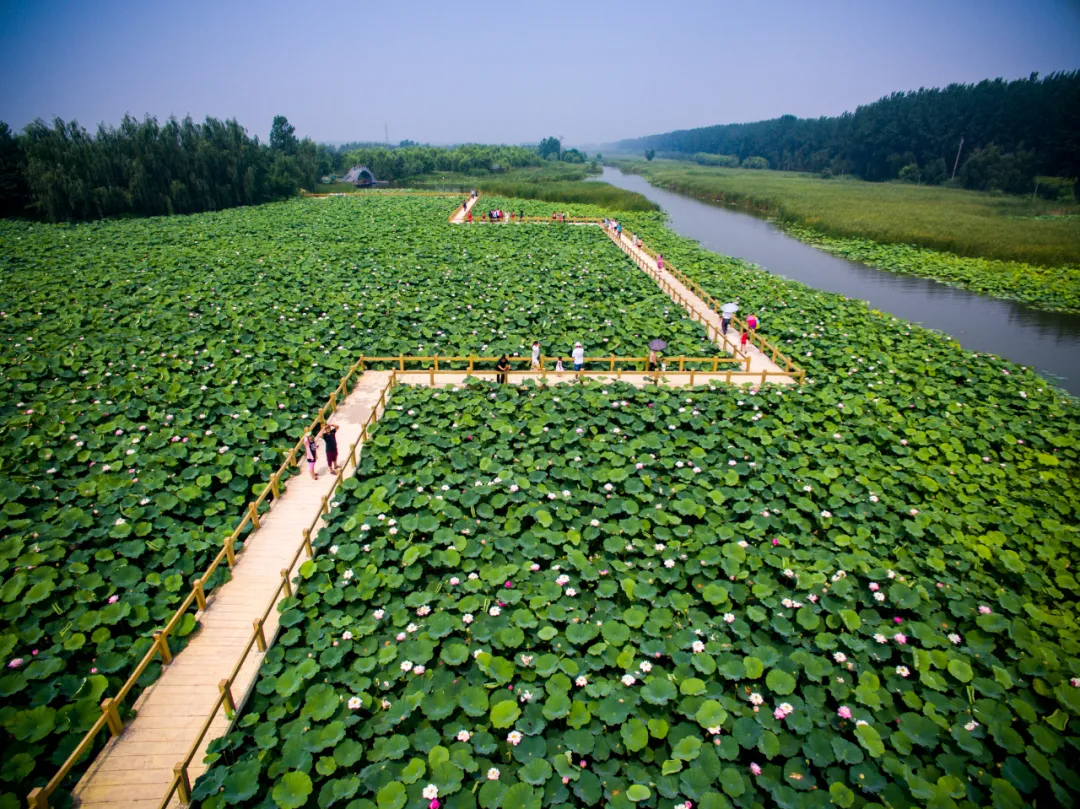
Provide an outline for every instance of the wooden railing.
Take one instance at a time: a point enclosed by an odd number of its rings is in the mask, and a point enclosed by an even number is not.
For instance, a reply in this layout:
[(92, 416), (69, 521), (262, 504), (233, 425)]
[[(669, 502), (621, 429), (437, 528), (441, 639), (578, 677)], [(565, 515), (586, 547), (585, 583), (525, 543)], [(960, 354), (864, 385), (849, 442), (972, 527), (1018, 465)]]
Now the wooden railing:
[[(219, 695), (183, 758), (174, 766), (174, 776), (167, 792), (159, 803), (159, 809), (165, 809), (175, 795), (183, 804), (191, 801), (191, 783), (188, 770), (220, 710), (224, 709), (230, 721), (242, 710), (257, 679), (257, 675), (238, 700), (233, 688), (242, 668), (254, 648), (263, 653), (273, 644), (280, 626), (276, 628), (273, 636), (268, 639), (264, 627), (280, 599), (292, 595), (291, 577), (302, 555), (312, 558), (314, 554), (311, 538), (320, 519), (329, 512), (331, 499), (344, 479), (348, 467), (356, 468), (371, 428), (385, 409), (390, 391), (398, 383), (396, 371), (380, 393), (379, 401), (361, 428), (361, 434), (352, 445), (347, 459), (342, 465), (329, 492), (321, 498), (322, 504), (308, 527), (302, 530), (302, 541), (288, 566), (281, 570), (281, 581), (260, 618), (255, 619), (253, 633), (241, 652), (229, 676), (218, 683)], [(362, 359), (354, 367), (362, 367)]]
[[(99, 733), (107, 727), (112, 736), (118, 736), (123, 730), (120, 708), (152, 661), (159, 657), (163, 665), (167, 665), (173, 660), (168, 641), (193, 603), (199, 611), (207, 607), (206, 590), (207, 582), (224, 561), (230, 569), (236, 565), (236, 544), (245, 530), (252, 526), (252, 537), (260, 526), (259, 512), (270, 508), (268, 500), (275, 500), (281, 497), (289, 468), (297, 467), (297, 459), (303, 450), (303, 437), (291, 448), (283, 462), (255, 500), (248, 503), (244, 516), (205, 571), (193, 579), (191, 589), (162, 630), (153, 633), (153, 644), (115, 695), (104, 699), (101, 704), (102, 713), (56, 773), (45, 786), (36, 788), (28, 794), (28, 803), (31, 809), (46, 809), (49, 799), (74, 767), (92, 746)], [(352, 365), (310, 425), (309, 430), (315, 432), (325, 423), (326, 417), (336, 411), (340, 399), (344, 399), (350, 391), (350, 384), (362, 371), (362, 360)]]
[[(779, 348), (769, 342), (756, 330), (747, 329), (749, 340), (765, 354), (769, 356), (778, 367), (783, 366), (786, 372), (797, 377), (801, 384), (805, 379), (805, 370), (797, 367), (788, 356), (782, 353)], [(664, 269), (675, 277), (709, 306), (715, 313), (722, 314), (722, 305), (716, 298), (683, 272), (665, 260)], [(732, 315), (731, 322), (738, 332), (745, 328), (745, 323), (738, 315)], [(656, 260), (658, 254), (642, 242), (636, 248)], [(614, 234), (609, 234), (615, 239)]]

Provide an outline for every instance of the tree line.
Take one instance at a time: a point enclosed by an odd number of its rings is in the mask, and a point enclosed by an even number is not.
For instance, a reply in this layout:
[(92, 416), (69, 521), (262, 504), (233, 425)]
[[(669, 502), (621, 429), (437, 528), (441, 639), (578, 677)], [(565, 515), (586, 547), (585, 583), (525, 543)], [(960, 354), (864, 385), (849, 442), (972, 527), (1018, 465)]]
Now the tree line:
[(948, 180), (956, 166), (958, 179), (969, 187), (1031, 192), (1036, 175), (1080, 178), (1080, 70), (1010, 81), (1000, 79), (892, 94), (841, 116), (802, 120), (790, 115), (754, 123), (730, 124), (678, 131), (621, 141), (616, 147), (621, 151), (656, 150), (659, 154), (718, 166), (759, 156), (775, 169), (854, 175), (873, 181), (903, 178), (932, 183)]
[[(396, 147), (355, 143), (334, 147), (299, 138), (285, 116), (275, 116), (267, 144), (248, 134), (237, 121), (208, 118), (202, 123), (170, 118), (163, 124), (149, 115), (141, 121), (127, 115), (117, 127), (101, 124), (93, 135), (75, 121), (54, 120), (51, 125), (37, 119), (17, 134), (0, 121), (0, 216), (26, 216), (54, 222), (84, 220), (123, 215), (146, 216), (194, 213), (279, 200), (296, 194), (301, 189), (314, 190), (323, 177), (344, 175), (353, 165), (366, 165), (380, 180), (397, 181), (437, 172), (485, 174), (544, 163), (536, 148), (468, 144), (451, 148), (422, 146), (406, 140)], [(561, 154), (569, 162), (585, 160), (575, 149)]]
[(294, 194), (299, 187), (316, 179), (316, 145), (308, 139), (297, 140), (285, 117), (276, 118), (270, 144), (262, 145), (233, 119), (223, 121), (210, 117), (200, 124), (187, 117), (182, 120), (170, 118), (163, 124), (149, 116), (141, 121), (127, 115), (116, 128), (102, 124), (93, 135), (75, 121), (66, 122), (58, 118), (50, 125), (38, 119), (17, 134), (0, 122), (0, 214), (39, 217), (53, 222), (127, 215), (147, 216), (197, 212), (272, 201)]

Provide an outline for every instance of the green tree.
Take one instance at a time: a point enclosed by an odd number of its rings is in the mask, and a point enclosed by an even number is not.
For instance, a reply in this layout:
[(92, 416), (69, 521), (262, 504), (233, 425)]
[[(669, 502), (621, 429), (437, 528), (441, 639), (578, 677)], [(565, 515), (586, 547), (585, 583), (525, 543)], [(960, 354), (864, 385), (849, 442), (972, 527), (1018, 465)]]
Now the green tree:
[(751, 156), (746, 158), (742, 162), (742, 168), (760, 170), (765, 170), (770, 168), (770, 163), (766, 158), (759, 156)]
[(19, 142), (6, 123), (0, 121), (0, 217), (16, 216), (25, 213), (30, 200), (26, 179), (25, 155)]
[(557, 160), (561, 154), (561, 143), (558, 138), (552, 136), (543, 139), (540, 143), (537, 150), (539, 155), (545, 159), (549, 159), (553, 154)]
[(295, 129), (282, 114), (274, 117), (270, 132), (269, 143), (271, 150), (288, 155), (295, 155), (298, 145), (298, 140), (295, 134)]
[(648, 149), (644, 151), (647, 161), (652, 161), (655, 155), (655, 149)]
[(915, 163), (911, 163), (901, 168), (898, 174), (898, 179), (904, 182), (919, 184), (921, 177), (919, 166)]

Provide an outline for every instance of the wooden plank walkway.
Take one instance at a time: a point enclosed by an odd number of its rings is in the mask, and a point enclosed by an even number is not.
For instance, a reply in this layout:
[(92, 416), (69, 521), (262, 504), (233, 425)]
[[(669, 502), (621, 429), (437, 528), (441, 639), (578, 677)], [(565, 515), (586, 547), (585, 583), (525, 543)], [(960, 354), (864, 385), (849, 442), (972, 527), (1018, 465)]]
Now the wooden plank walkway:
[[(157, 682), (143, 693), (134, 706), (138, 714), (117, 737), (111, 739), (76, 786), (73, 796), (82, 809), (157, 809), (174, 778), (174, 766), (184, 757), (219, 697), (218, 683), (230, 674), (253, 632), (253, 622), (260, 618), (281, 582), (281, 571), (291, 563), (303, 539), (302, 533), (322, 507), (322, 497), (330, 491), (336, 477), (328, 473), (322, 447), (314, 481), (308, 476), (305, 462), (301, 464), (302, 474), (289, 480), (284, 494), (260, 519), (261, 527), (251, 536), (232, 571), (232, 579), (217, 590), (200, 616), (200, 626), (187, 645), (164, 670)], [(366, 371), (330, 420), (338, 426), (339, 458), (346, 463), (351, 445), (360, 437), (361, 428), (376, 407), (391, 377), (390, 371)], [(192, 782), (207, 769), (202, 763), (208, 743), (229, 728), (224, 712), (220, 710), (188, 770)], [(238, 703), (254, 683), (263, 655), (253, 651), (242, 666), (233, 694)], [(267, 639), (274, 638), (279, 613), (273, 609), (265, 628)]]
[[(571, 371), (558, 372), (544, 371), (513, 371), (508, 376), (508, 384), (520, 384), (526, 380), (546, 384), (566, 384), (588, 380), (604, 382), (624, 382), (639, 388), (645, 388), (655, 385), (662, 387), (684, 387), (711, 384), (761, 385), (763, 381), (761, 370), (749, 373), (741, 370), (723, 371), (662, 371), (655, 374), (638, 371), (600, 372), (587, 372), (580, 374)], [(495, 381), (497, 372), (475, 370), (470, 373), (462, 371), (437, 372), (427, 371), (397, 372), (397, 379), (400, 384), (419, 386), (447, 387), (463, 385), (467, 378)], [(781, 371), (782, 376), (768, 376), (767, 381), (771, 383), (792, 384), (793, 380)], [(738, 369), (745, 366), (731, 366)]]
[[(605, 228), (607, 234), (623, 251), (636, 260), (645, 264), (650, 274), (655, 273), (654, 280), (662, 279), (661, 287), (665, 288), (671, 298), (679, 302), (680, 298), (690, 304), (719, 335), (722, 323), (720, 314), (709, 308), (708, 304), (667, 270), (659, 268), (655, 259), (647, 253), (634, 245), (628, 234), (617, 234)], [(772, 377), (770, 381), (786, 384), (791, 384), (796, 381), (749, 340), (746, 345), (738, 345), (739, 335), (734, 329), (729, 329), (728, 339), (738, 346), (736, 356), (744, 356), (750, 360), (746, 370), (751, 376), (765, 371)]]

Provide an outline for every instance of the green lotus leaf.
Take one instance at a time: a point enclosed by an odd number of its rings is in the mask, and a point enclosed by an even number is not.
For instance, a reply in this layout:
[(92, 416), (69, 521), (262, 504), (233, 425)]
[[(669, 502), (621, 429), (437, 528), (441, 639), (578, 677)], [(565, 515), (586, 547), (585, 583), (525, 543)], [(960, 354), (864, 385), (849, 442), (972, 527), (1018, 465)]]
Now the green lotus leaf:
[(728, 714), (717, 700), (705, 700), (698, 709), (694, 719), (703, 727), (719, 727), (726, 721)]
[(796, 679), (792, 675), (778, 669), (772, 669), (766, 676), (766, 684), (771, 691), (779, 695), (786, 695), (790, 694), (794, 691), (796, 684)]
[(506, 700), (495, 705), (491, 708), (490, 717), (492, 725), (497, 728), (504, 728), (511, 727), (520, 716), (521, 712), (516, 702), (511, 700)]
[(402, 809), (405, 805), (407, 800), (407, 796), (405, 788), (400, 782), (395, 781), (385, 785), (378, 790), (377, 797), (377, 803), (378, 809)]
[(281, 809), (297, 809), (305, 804), (313, 789), (311, 777), (305, 772), (290, 772), (283, 775), (273, 788), (272, 797), (276, 805)]
[(631, 801), (637, 803), (651, 798), (651, 792), (648, 787), (640, 784), (631, 784), (626, 791), (626, 797)]

